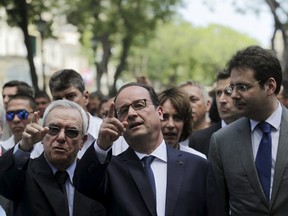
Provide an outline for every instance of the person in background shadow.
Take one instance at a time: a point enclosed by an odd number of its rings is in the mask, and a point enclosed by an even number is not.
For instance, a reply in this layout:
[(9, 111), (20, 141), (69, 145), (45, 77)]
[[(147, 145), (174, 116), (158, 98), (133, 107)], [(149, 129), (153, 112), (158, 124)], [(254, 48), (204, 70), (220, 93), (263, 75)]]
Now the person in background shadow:
[(287, 109), (288, 107), (288, 80), (283, 80), (281, 84), (281, 88), (279, 94), (278, 93), (277, 97), (281, 104), (282, 103)]
[(34, 97), (37, 107), (37, 111), (39, 111), (39, 114), (40, 118), (43, 118), (43, 115), (45, 110), (51, 102), (51, 99), (48, 94), (44, 91), (43, 91), (40, 90), (36, 92)]
[[(86, 112), (77, 104), (73, 102), (65, 100), (60, 100), (51, 103), (45, 111), (43, 119), (43, 126), (38, 124), (39, 117), (37, 112), (35, 112), (31, 123), (26, 127), (21, 140), (16, 146), (5, 153), (0, 159), (0, 194), (14, 201), (15, 209), (15, 215), (33, 215), (50, 216), (55, 215), (72, 216), (100, 216), (105, 215), (105, 209), (101, 204), (82, 195), (74, 188), (72, 179), (76, 165), (77, 155), (87, 138), (87, 131), (88, 121)], [(35, 159), (30, 159), (30, 154), (34, 144), (43, 140), (44, 152), (41, 156)]]
[[(157, 95), (152, 87), (138, 83), (129, 83), (121, 87), (109, 109), (108, 114), (101, 125), (98, 140), (86, 152), (79, 162), (74, 177), (75, 187), (84, 194), (103, 203), (106, 208), (108, 215), (150, 215), (154, 216), (175, 215), (214, 216), (222, 216), (223, 211), (220, 204), (215, 179), (208, 161), (202, 157), (175, 149), (165, 143), (161, 128), (161, 121), (163, 117), (163, 111), (158, 99)], [(118, 156), (111, 156), (111, 148), (114, 141), (122, 134), (130, 147)]]
[(219, 116), (220, 116), (221, 120), (220, 122), (212, 124), (210, 127), (195, 132), (190, 135), (189, 140), (189, 146), (200, 152), (204, 153), (208, 158), (209, 154), (209, 147), (210, 139), (213, 133), (224, 127), (229, 124), (241, 117), (241, 111), (237, 109), (229, 92), (227, 92), (227, 88), (230, 84), (230, 73), (224, 69), (217, 74), (215, 92), (215, 100)]
[(188, 81), (184, 83), (179, 85), (179, 88), (188, 94), (192, 111), (192, 132), (193, 132), (206, 128), (210, 126), (210, 120), (207, 119), (207, 115), (210, 109), (211, 105), (211, 99), (208, 94), (204, 87), (197, 82), (195, 81)]

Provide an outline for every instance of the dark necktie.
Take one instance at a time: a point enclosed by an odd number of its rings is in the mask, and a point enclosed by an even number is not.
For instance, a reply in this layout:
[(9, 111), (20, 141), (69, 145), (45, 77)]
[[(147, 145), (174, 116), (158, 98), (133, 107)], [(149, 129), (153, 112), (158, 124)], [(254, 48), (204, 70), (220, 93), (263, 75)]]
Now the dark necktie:
[(66, 188), (65, 184), (68, 177), (69, 176), (67, 172), (65, 171), (58, 171), (55, 173), (55, 177), (58, 185), (60, 189), (63, 193), (65, 199), (66, 211), (66, 215), (69, 215), (68, 201), (67, 196)]
[(258, 150), (255, 163), (260, 181), (265, 195), (268, 202), (269, 202), (270, 194), (271, 174), (272, 161), (271, 144), (272, 143), (271, 138), (271, 126), (269, 123), (265, 122), (260, 122), (257, 126), (260, 128), (263, 133), (262, 139), (261, 139)]
[(150, 165), (151, 165), (152, 161), (156, 158), (153, 156), (145, 156), (142, 160), (144, 163), (144, 168), (146, 172), (148, 178), (151, 186), (152, 188), (153, 194), (156, 201), (156, 189), (154, 175)]

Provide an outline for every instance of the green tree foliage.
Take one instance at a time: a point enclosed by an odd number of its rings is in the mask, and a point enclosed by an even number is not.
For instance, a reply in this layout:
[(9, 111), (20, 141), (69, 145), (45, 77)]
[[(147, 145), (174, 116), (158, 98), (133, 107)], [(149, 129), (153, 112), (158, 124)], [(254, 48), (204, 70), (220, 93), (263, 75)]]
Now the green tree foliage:
[(79, 0), (66, 0), (70, 7), (66, 9), (67, 18), (68, 22), (76, 26), (81, 34), (87, 37), (82, 37), (82, 43), (88, 45), (89, 43), (86, 39), (90, 37), (90, 41), (94, 39), (94, 44), (90, 43), (90, 47), (93, 48), (95, 53), (101, 53), (101, 58), (97, 59), (94, 59), (97, 70), (97, 90), (101, 91), (101, 78), (104, 73), (107, 73), (108, 68), (108, 64), (113, 59), (116, 61), (116, 66), (113, 85), (110, 88), (110, 95), (113, 95), (116, 91), (116, 84), (123, 71), (127, 68), (126, 62), (132, 47), (143, 45), (140, 39), (147, 41), (150, 39), (159, 21), (164, 21), (170, 18), (174, 12), (177, 4), (181, 2), (181, 0), (124, 0), (87, 0), (83, 1)]
[[(154, 84), (167, 85), (176, 84), (188, 80), (195, 80), (207, 85), (211, 85), (215, 78), (215, 73), (224, 68), (227, 62), (237, 49), (253, 44), (258, 44), (260, 43), (246, 35), (241, 34), (229, 28), (218, 25), (210, 25), (207, 27), (193, 27), (190, 23), (182, 21), (172, 22), (163, 25), (157, 30), (155, 38), (148, 43), (145, 48), (137, 48), (133, 49), (133, 53), (129, 59), (129, 69), (125, 74), (124, 79), (130, 80), (139, 75), (146, 75)], [(131, 72), (133, 77), (130, 76)]]
[(279, 31), (282, 37), (282, 44), (283, 50), (282, 57), (279, 58), (282, 64), (283, 77), (288, 80), (288, 60), (287, 62), (288, 56), (288, 4), (287, 0), (252, 0), (254, 1), (246, 0), (213, 0), (213, 2), (210, 0), (203, 0), (204, 3), (210, 8), (214, 9), (219, 1), (224, 1), (228, 4), (232, 4), (234, 7), (236, 12), (244, 14), (253, 12), (257, 15), (267, 12), (267, 10), (271, 12), (272, 18), (274, 22), (274, 29), (273, 34), (271, 38), (271, 48), (277, 52), (275, 48), (275, 44), (274, 44), (276, 33)]

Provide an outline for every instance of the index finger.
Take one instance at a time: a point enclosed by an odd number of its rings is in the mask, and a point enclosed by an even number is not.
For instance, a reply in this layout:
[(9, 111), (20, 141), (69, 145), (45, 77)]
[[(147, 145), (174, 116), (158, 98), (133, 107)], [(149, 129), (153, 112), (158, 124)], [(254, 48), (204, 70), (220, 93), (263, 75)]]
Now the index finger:
[(113, 101), (110, 105), (108, 112), (108, 113), (107, 117), (110, 118), (116, 117), (115, 116), (115, 105)]
[(33, 111), (33, 116), (32, 116), (30, 124), (31, 123), (38, 123), (39, 117), (38, 112), (36, 111), (34, 113)]

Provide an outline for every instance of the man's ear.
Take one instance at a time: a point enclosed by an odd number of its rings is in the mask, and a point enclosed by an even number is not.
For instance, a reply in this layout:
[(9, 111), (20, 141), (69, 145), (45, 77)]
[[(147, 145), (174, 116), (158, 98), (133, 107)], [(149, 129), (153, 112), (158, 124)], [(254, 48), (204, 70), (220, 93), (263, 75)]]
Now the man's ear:
[(159, 117), (160, 115), (160, 120), (163, 120), (163, 110), (162, 106), (158, 106), (156, 109), (156, 112), (157, 110)]
[(270, 95), (275, 94), (275, 91), (277, 87), (277, 83), (274, 78), (272, 78), (272, 77), (268, 79), (264, 85), (264, 88), (267, 88), (267, 94)]
[(89, 102), (89, 93), (86, 89), (83, 94), (83, 95), (85, 99), (85, 106), (87, 106)]

